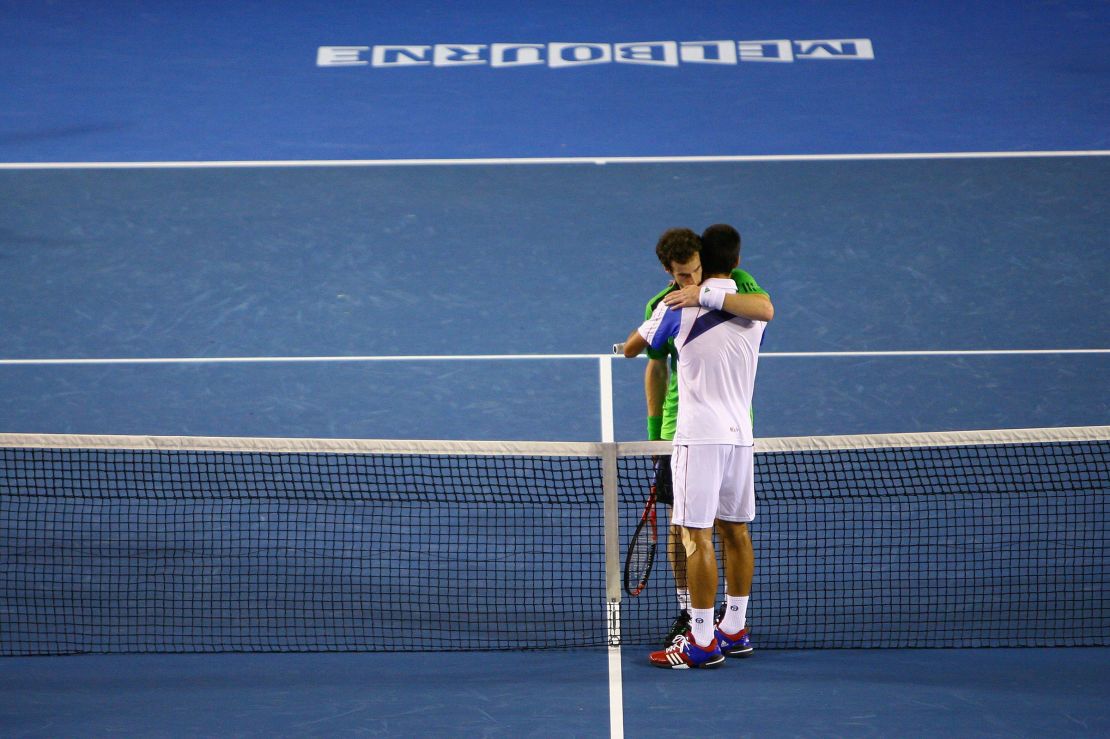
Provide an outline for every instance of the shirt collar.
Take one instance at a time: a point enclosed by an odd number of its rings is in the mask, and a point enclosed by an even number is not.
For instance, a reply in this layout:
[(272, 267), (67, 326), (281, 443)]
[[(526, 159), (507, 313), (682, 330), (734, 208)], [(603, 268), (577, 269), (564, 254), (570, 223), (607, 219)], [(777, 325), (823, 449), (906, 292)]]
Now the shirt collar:
[(723, 289), (730, 292), (737, 292), (736, 283), (730, 278), (708, 278), (703, 281), (702, 286), (705, 287), (710, 287), (719, 289)]

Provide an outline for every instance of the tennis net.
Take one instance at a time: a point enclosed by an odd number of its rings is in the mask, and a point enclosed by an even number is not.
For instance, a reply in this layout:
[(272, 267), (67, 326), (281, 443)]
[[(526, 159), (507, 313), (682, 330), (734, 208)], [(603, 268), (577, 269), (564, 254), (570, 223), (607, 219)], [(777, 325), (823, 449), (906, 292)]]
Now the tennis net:
[[(528, 649), (657, 643), (678, 609), (662, 543), (652, 581), (642, 596), (619, 600), (619, 563), (645, 500), (654, 455), (668, 452), (665, 443), (524, 443), (0, 435), (0, 655), (100, 652), (365, 651)], [(748, 622), (760, 647), (905, 647), (1110, 645), (1109, 579), (1104, 564), (1110, 427), (760, 440), (757, 444), (756, 578)]]

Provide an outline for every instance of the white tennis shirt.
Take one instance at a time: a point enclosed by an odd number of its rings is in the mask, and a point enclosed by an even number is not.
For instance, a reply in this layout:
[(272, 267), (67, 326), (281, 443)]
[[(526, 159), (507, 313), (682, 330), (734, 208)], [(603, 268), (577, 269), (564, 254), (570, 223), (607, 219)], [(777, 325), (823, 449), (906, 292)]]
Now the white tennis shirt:
[[(750, 411), (757, 367), (758, 354), (766, 322), (749, 320), (721, 311), (695, 307), (672, 311), (661, 301), (650, 318), (639, 327), (638, 332), (654, 349), (661, 349), (672, 336), (678, 353), (678, 385), (679, 399), (677, 425), (674, 441), (675, 445), (716, 444), (753, 446), (753, 433)], [(735, 294), (736, 284), (728, 278), (709, 278), (702, 283), (701, 288), (713, 287)]]

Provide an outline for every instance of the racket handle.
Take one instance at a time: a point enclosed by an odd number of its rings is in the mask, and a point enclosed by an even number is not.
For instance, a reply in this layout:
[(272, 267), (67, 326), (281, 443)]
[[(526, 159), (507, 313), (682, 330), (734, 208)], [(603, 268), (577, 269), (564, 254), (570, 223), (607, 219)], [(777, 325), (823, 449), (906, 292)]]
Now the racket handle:
[(625, 343), (621, 342), (622, 343), (614, 343), (612, 346), (612, 353), (616, 355), (623, 355), (624, 351)]

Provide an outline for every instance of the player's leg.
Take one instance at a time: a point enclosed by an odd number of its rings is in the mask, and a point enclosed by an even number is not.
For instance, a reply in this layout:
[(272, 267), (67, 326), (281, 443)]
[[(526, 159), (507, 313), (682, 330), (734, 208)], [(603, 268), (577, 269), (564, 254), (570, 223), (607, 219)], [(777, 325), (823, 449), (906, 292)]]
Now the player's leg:
[(747, 523), (726, 521), (722, 520), (718, 523), (723, 551), (728, 553), (724, 566), (726, 577), (726, 594), (735, 597), (750, 597), (751, 588), (754, 572), (754, 551)]
[(683, 527), (682, 533), (683, 543), (687, 551), (687, 572), (691, 598), (691, 630), (697, 643), (707, 645), (713, 637), (713, 611), (718, 585), (718, 565), (713, 540), (713, 528), (703, 528)]
[(736, 657), (750, 656), (753, 652), (746, 626), (746, 616), (751, 590), (751, 585), (754, 569), (754, 555), (748, 525), (744, 523), (731, 522), (721, 520), (719, 524), (724, 549), (730, 552), (727, 567), (727, 579), (728, 587), (724, 613), (719, 617), (716, 636), (725, 655)]
[(685, 550), (681, 543), (681, 527), (671, 525), (669, 529), (670, 541), (669, 556), (676, 587), (677, 598), (681, 608), (689, 608), (689, 599)]
[(715, 638), (713, 607), (717, 585), (717, 563), (713, 548), (713, 531), (711, 527), (699, 528), (681, 527), (682, 542), (686, 550), (687, 573), (691, 594), (691, 629), (687, 634), (678, 636), (672, 645), (650, 655), (650, 661), (656, 666), (677, 669), (715, 667), (722, 663), (725, 658)]
[(718, 526), (722, 541), (722, 548), (727, 552), (726, 567), (727, 596), (725, 612), (719, 621), (716, 636), (726, 654), (730, 656), (750, 656), (753, 651), (747, 631), (746, 617), (754, 571), (754, 551), (748, 524), (755, 517), (755, 509), (752, 447), (735, 447), (724, 476), (718, 513)]
[[(672, 644), (676, 637), (684, 634), (689, 630), (690, 620), (690, 600), (687, 582), (685, 549), (682, 545), (680, 527), (672, 525), (668, 527), (667, 553), (675, 584), (678, 607), (677, 614), (662, 642), (664, 648)], [(671, 461), (671, 455), (658, 457), (655, 473), (656, 502), (673, 507), (673, 491)]]
[(687, 577), (687, 563), (685, 549), (682, 544), (681, 527), (671, 525), (668, 530), (668, 555), (675, 583), (676, 597), (678, 605), (678, 611), (663, 641), (663, 647), (670, 645), (676, 637), (684, 634), (689, 630), (690, 620), (690, 594)]
[(685, 552), (687, 581), (691, 597), (691, 611), (712, 609), (717, 591), (718, 569), (713, 537), (724, 467), (732, 448), (715, 445), (675, 446), (672, 465), (672, 480), (675, 503), (672, 510), (672, 525), (680, 529), (682, 544)]
[(681, 543), (685, 552), (687, 580), (691, 595), (691, 633), (677, 638), (674, 644), (663, 650), (651, 654), (651, 662), (657, 666), (681, 669), (692, 667), (712, 667), (722, 663), (724, 658), (714, 638), (713, 608), (717, 587), (717, 563), (713, 547), (713, 523), (717, 508), (717, 492), (719, 488), (719, 466), (711, 453), (707, 454), (704, 447), (676, 446), (672, 460), (674, 501), (672, 509), (672, 525), (679, 527)]
[[(717, 554), (721, 569), (725, 576), (725, 590), (727, 594), (728, 582), (728, 574), (727, 549), (722, 545), (717, 547)], [(715, 612), (715, 616), (718, 621), (723, 617), (726, 609), (726, 603), (722, 600), (717, 605)], [(723, 541), (718, 520), (714, 525), (715, 543)]]

